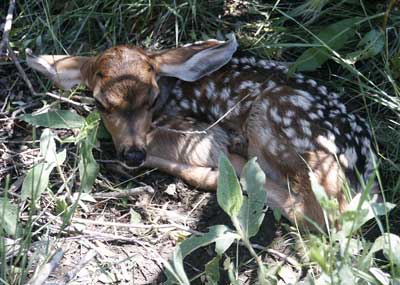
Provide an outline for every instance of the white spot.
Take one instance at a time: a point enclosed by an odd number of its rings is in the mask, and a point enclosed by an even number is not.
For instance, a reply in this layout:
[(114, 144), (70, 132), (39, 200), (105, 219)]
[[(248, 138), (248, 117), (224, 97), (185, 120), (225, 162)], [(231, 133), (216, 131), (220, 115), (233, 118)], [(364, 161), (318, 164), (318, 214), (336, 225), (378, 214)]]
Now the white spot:
[(298, 107), (306, 111), (310, 109), (311, 105), (311, 102), (306, 98), (302, 96), (298, 95), (293, 95), (289, 97), (289, 100), (293, 105)]
[(336, 135), (340, 135), (341, 134), (340, 130), (336, 127), (334, 127), (333, 130), (334, 131)]
[(201, 93), (200, 90), (196, 89), (194, 89), (194, 94), (196, 99), (199, 99), (201, 97)]
[(272, 118), (275, 121), (273, 122), (280, 123), (282, 120), (283, 119), (279, 116), (278, 111), (276, 107), (272, 107), (270, 110), (270, 114)]
[(354, 168), (356, 164), (358, 157), (355, 148), (347, 148), (344, 154), (345, 157), (347, 161), (347, 167), (345, 164), (344, 166), (348, 168)]
[(249, 59), (249, 63), (252, 65), (255, 65), (256, 63), (256, 59), (254, 57), (250, 57)]
[(246, 65), (241, 68), (244, 70), (248, 70), (252, 68), (250, 65)]
[(291, 125), (292, 121), (292, 119), (288, 117), (284, 117), (283, 119), (283, 123), (286, 127), (287, 126)]
[(296, 83), (301, 84), (305, 83), (304, 82), (304, 80), (302, 79), (296, 79)]
[(232, 64), (238, 64), (239, 62), (240, 61), (236, 58), (232, 58), (231, 61)]
[(209, 100), (210, 100), (214, 97), (215, 91), (215, 83), (213, 81), (209, 81), (208, 85), (206, 87), (206, 95)]
[(281, 65), (277, 67), (277, 69), (282, 71), (283, 73), (287, 73), (288, 72), (288, 68), (282, 65)]
[(323, 118), (324, 116), (324, 115), (323, 111), (319, 110), (318, 109), (317, 113), (320, 118)]
[(312, 102), (316, 99), (308, 92), (303, 90), (297, 89), (295, 89), (295, 92), (300, 95), (307, 99), (308, 100)]
[(320, 117), (315, 113), (309, 113), (308, 115), (311, 120), (316, 120)]
[(340, 103), (338, 105), (337, 103), (337, 108), (339, 108), (339, 109), (343, 115), (344, 114), (346, 113), (346, 108), (344, 104)]
[(225, 101), (226, 100), (230, 97), (231, 92), (230, 88), (223, 88), (221, 91), (219, 97), (220, 95), (221, 100)]
[(322, 104), (318, 103), (315, 105), (317, 109), (324, 110), (325, 110), (326, 106)]
[(211, 108), (211, 112), (215, 117), (219, 117), (221, 114), (222, 116), (220, 106), (216, 104), (214, 104)]
[(249, 63), (250, 61), (248, 58), (244, 57), (242, 58), (240, 58), (240, 63), (245, 64)]
[(324, 95), (327, 95), (327, 88), (324, 86), (319, 86), (318, 89), (319, 92)]
[(305, 135), (311, 137), (312, 135), (311, 126), (310, 122), (304, 119), (300, 119), (299, 122), (301, 127), (304, 134)]
[(192, 101), (191, 102), (192, 111), (195, 113), (199, 112), (198, 111), (198, 107), (197, 104), (195, 100), (194, 100)]
[(270, 80), (269, 80), (267, 84), (267, 87), (263, 90), (265, 91), (269, 91), (274, 88), (276, 87), (276, 83), (274, 81)]
[(288, 110), (286, 113), (286, 117), (287, 117), (291, 118), (295, 116), (296, 113), (292, 110)]
[(272, 155), (276, 155), (277, 153), (277, 144), (276, 140), (272, 139), (270, 140), (269, 141), (267, 145), (268, 150)]
[(226, 84), (230, 82), (231, 80), (231, 78), (227, 77), (225, 77), (223, 81), (224, 84)]
[(180, 100), (183, 96), (182, 90), (180, 86), (176, 85), (173, 89), (172, 92), (177, 100)]
[(316, 87), (317, 86), (317, 82), (314, 80), (310, 79), (306, 81), (308, 82), (307, 83), (311, 85), (312, 87)]
[(299, 73), (297, 74), (296, 75), (295, 73), (294, 78), (299, 79), (304, 79), (304, 75)]
[(251, 89), (253, 90), (259, 87), (260, 85), (260, 83), (249, 80), (246, 80), (242, 82), (241, 83), (238, 88), (238, 92), (239, 91), (246, 89)]
[(241, 75), (241, 72), (237, 71), (235, 71), (232, 75), (233, 78), (235, 78)]
[(291, 128), (284, 128), (283, 131), (288, 138), (291, 139), (296, 135), (295, 129)]
[(334, 154), (334, 156), (337, 152), (337, 147), (334, 141), (334, 140), (335, 139), (331, 140), (324, 136), (320, 135), (319, 135), (316, 140), (319, 145), (324, 148), (332, 154)]
[(331, 124), (329, 121), (325, 121), (324, 124), (328, 129), (332, 130), (333, 128), (332, 122)]
[(179, 102), (180, 107), (181, 107), (187, 110), (190, 108), (189, 101), (186, 99), (184, 99)]

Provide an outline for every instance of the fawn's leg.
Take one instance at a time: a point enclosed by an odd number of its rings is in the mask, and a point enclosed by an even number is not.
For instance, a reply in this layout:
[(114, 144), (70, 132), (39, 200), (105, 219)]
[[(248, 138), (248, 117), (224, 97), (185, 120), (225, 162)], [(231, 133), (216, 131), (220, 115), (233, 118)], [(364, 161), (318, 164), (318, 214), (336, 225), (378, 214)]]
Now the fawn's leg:
[[(169, 160), (148, 154), (146, 161), (144, 166), (148, 167), (157, 168), (171, 175), (179, 177), (192, 186), (205, 190), (216, 191), (217, 187), (217, 180), (219, 172), (216, 168), (212, 167), (197, 166), (188, 164), (173, 160)], [(240, 173), (245, 161), (243, 158), (238, 156), (234, 154), (228, 154), (228, 156), (233, 165), (237, 173)]]
[(236, 154), (229, 153), (228, 148), (230, 144), (230, 138), (220, 127), (215, 127), (205, 133), (197, 132), (200, 130), (204, 130), (208, 125), (189, 118), (168, 118), (161, 121), (161, 127), (157, 127), (150, 132), (147, 136), (147, 157), (144, 166), (158, 168), (163, 171), (172, 175), (180, 177), (192, 186), (207, 190), (216, 190), (217, 186), (218, 169), (218, 160), (221, 153), (225, 153), (231, 161), (238, 175), (240, 174), (246, 159)]

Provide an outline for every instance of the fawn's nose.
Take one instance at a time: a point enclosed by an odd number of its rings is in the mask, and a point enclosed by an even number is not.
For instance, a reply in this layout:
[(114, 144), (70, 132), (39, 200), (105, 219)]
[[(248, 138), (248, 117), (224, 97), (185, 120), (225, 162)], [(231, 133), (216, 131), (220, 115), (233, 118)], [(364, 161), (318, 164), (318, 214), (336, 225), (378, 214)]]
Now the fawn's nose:
[(146, 151), (142, 149), (134, 148), (130, 148), (125, 151), (124, 150), (123, 157), (124, 161), (130, 166), (139, 166), (143, 164), (146, 158)]

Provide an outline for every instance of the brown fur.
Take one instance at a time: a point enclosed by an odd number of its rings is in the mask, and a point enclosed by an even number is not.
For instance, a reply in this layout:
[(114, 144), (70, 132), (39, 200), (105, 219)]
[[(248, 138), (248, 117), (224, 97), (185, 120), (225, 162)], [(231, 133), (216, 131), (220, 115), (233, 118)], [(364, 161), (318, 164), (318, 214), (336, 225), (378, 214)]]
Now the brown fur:
[[(330, 98), (316, 97), (321, 102), (300, 104), (297, 99), (306, 100), (310, 93), (325, 92), (312, 82), (305, 86), (303, 80), (294, 81), (273, 71), (267, 73), (269, 66), (253, 63), (251, 58), (242, 64), (244, 71), (235, 76), (238, 62), (226, 66), (194, 83), (181, 82), (171, 78), (157, 77), (162, 70), (172, 69), (192, 58), (199, 52), (222, 45), (215, 40), (202, 43), (180, 48), (158, 52), (149, 52), (136, 47), (126, 46), (114, 47), (92, 58), (80, 57), (41, 57), (56, 71), (57, 75), (44, 69), (37, 58), (28, 58), (28, 64), (52, 78), (59, 86), (70, 86), (74, 81), (62, 75), (73, 69), (80, 69), (80, 77), (74, 79), (86, 84), (92, 90), (106, 127), (111, 134), (118, 153), (133, 147), (147, 150), (147, 158), (144, 165), (148, 167), (156, 167), (173, 175), (179, 176), (193, 186), (209, 190), (216, 190), (218, 171), (218, 157), (221, 152), (228, 153), (239, 175), (246, 159), (256, 156), (267, 177), (266, 186), (268, 204), (273, 208), (279, 208), (291, 221), (306, 225), (305, 216), (323, 226), (324, 222), (323, 213), (311, 189), (309, 175), (310, 170), (315, 174), (318, 183), (323, 186), (328, 196), (337, 199), (342, 212), (346, 206), (346, 200), (342, 192), (345, 177), (343, 167), (347, 173), (355, 173), (355, 165), (340, 164), (333, 153), (335, 145), (327, 138), (329, 133), (322, 123), (331, 117), (323, 112), (321, 121), (309, 119), (309, 113), (319, 114), (318, 104), (328, 107)], [(238, 104), (237, 109), (216, 126), (202, 133), (216, 118), (215, 110), (227, 111), (232, 104)], [(343, 149), (351, 153), (360, 149), (360, 144), (342, 137), (337, 138), (338, 146), (343, 140)], [(345, 114), (342, 119), (334, 117), (334, 123), (342, 131), (353, 128)], [(174, 98), (168, 97), (175, 86), (182, 94)], [(152, 121), (163, 114), (168, 117), (156, 123)], [(217, 94), (229, 93), (229, 97), (217, 96), (209, 92)], [(285, 125), (282, 118), (290, 120), (290, 126)], [(253, 94), (260, 85), (261, 93)], [(343, 108), (339, 103), (335, 103), (339, 109)], [(269, 86), (271, 82), (280, 87)], [(295, 114), (294, 118), (289, 117), (290, 113)], [(312, 147), (306, 146), (309, 140)]]

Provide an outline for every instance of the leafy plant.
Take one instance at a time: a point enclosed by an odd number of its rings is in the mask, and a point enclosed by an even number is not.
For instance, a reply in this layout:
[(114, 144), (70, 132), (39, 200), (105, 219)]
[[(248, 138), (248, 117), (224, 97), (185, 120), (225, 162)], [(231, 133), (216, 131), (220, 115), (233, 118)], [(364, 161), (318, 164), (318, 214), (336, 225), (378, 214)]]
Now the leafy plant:
[[(191, 237), (180, 244), (175, 251), (170, 264), (166, 265), (168, 280), (167, 284), (190, 284), (189, 280), (183, 268), (183, 259), (197, 248), (216, 242), (215, 249), (217, 256), (206, 265), (206, 274), (209, 284), (218, 284), (217, 266), (223, 254), (231, 245), (235, 241), (241, 240), (246, 247), (257, 262), (259, 269), (259, 280), (260, 284), (267, 284), (266, 269), (262, 261), (253, 248), (250, 242), (250, 238), (256, 235), (263, 220), (266, 197), (265, 184), (265, 175), (254, 157), (243, 167), (242, 177), (239, 184), (235, 171), (226, 156), (222, 154), (219, 160), (219, 169), (220, 173), (218, 181), (217, 199), (220, 206), (231, 219), (234, 227), (234, 231), (223, 225), (211, 227), (208, 233), (198, 236)], [(238, 282), (237, 277), (230, 274), (233, 282)], [(234, 271), (233, 264), (229, 263), (231, 272)]]

